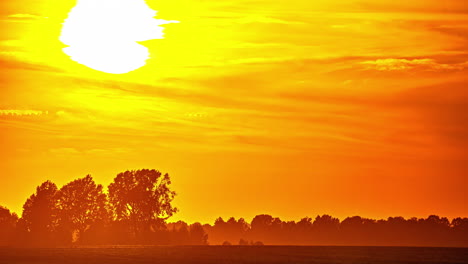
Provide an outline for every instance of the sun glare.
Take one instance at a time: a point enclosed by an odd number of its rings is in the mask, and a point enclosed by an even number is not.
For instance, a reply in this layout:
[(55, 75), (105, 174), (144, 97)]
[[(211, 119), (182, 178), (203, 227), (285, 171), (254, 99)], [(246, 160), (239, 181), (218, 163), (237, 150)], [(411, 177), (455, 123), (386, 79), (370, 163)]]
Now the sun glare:
[(162, 39), (164, 35), (161, 25), (176, 22), (159, 19), (155, 19), (156, 11), (147, 6), (144, 0), (79, 0), (77, 4), (70, 12), (62, 27), (60, 41), (67, 46), (63, 50), (72, 60), (93, 69), (107, 73), (118, 74), (128, 73), (145, 65), (150, 54), (147, 48), (137, 42), (155, 39)]

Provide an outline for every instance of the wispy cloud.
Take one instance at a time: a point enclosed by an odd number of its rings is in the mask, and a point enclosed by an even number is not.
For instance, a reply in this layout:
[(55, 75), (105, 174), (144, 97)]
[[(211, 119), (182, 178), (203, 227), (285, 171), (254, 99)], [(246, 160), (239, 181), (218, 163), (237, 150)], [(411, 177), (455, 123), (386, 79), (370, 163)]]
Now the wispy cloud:
[(298, 25), (305, 24), (304, 22), (291, 20), (287, 20), (276, 18), (258, 15), (248, 15), (250, 16), (243, 17), (235, 20), (236, 22), (244, 24), (255, 23), (277, 24), (283, 24)]
[(449, 64), (439, 63), (432, 59), (425, 58), (423, 59), (402, 59), (388, 58), (386, 59), (380, 59), (369, 61), (360, 62), (362, 64), (368, 66), (368, 68), (377, 70), (382, 71), (398, 71), (411, 70), (416, 68), (420, 69), (431, 70), (462, 70), (468, 68), (468, 62)]
[(32, 20), (47, 19), (47, 17), (37, 15), (33, 14), (29, 14), (19, 13), (17, 14), (12, 14), (7, 16), (7, 18), (17, 20)]
[(9, 116), (35, 116), (48, 115), (48, 111), (36, 110), (28, 110), (10, 109), (0, 109), (0, 115)]

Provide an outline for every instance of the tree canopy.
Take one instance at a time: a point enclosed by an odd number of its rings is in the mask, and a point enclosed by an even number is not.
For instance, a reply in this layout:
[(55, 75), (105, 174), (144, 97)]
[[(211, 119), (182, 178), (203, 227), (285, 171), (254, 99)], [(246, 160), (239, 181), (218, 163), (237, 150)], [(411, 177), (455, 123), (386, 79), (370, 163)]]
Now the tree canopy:
[(109, 186), (109, 204), (113, 213), (113, 217), (118, 221), (128, 221), (132, 223), (133, 231), (136, 236), (142, 229), (159, 228), (163, 222), (177, 212), (177, 208), (173, 207), (172, 202), (176, 193), (170, 189), (171, 180), (168, 174), (163, 174), (156, 170), (143, 169), (123, 172), (118, 174), (114, 180)]
[(57, 188), (56, 184), (50, 181), (46, 181), (36, 188), (36, 192), (29, 197), (23, 206), (22, 220), (23, 220), (24, 227), (35, 240), (36, 241), (46, 244), (51, 242), (53, 238), (52, 235), (55, 231), (57, 210), (56, 205), (56, 198)]
[(103, 186), (95, 183), (91, 175), (87, 175), (86, 177), (75, 180), (63, 186), (56, 194), (57, 223), (62, 232), (71, 235), (76, 231), (77, 231), (78, 236), (82, 236), (85, 231), (98, 221), (106, 221), (109, 217), (109, 215), (106, 207), (107, 203), (107, 196), (103, 191)]

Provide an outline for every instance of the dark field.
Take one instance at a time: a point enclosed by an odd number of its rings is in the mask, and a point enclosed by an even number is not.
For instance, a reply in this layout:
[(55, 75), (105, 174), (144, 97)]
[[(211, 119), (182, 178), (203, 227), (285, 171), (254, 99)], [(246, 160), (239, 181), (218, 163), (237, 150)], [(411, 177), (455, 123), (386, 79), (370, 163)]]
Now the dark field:
[(0, 264), (9, 263), (35, 263), (54, 264), (71, 263), (76, 264), (97, 263), (101, 264), (108, 263), (213, 263), (221, 264), (226, 263), (345, 263), (359, 264), (364, 263), (386, 263), (390, 264), (409, 263), (468, 263), (468, 249), (458, 248), (416, 248), (394, 247), (310, 247), (276, 246), (245, 247), (237, 246), (196, 246), (166, 247), (111, 247), (87, 248), (24, 249), (0, 248)]

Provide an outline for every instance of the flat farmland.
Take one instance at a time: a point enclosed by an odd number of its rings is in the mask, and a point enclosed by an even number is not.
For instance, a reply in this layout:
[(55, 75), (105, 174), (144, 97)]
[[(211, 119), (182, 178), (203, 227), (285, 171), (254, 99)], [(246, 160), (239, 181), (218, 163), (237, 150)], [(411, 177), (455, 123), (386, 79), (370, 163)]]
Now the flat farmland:
[(42, 249), (34, 248), (0, 248), (0, 264), (58, 264), (68, 263), (72, 264), (97, 263), (101, 264), (106, 263), (118, 264), (131, 263), (214, 263), (218, 264), (227, 263), (311, 263), (364, 264), (384, 263), (388, 264), (411, 263), (436, 263), (440, 264), (463, 263), (468, 263), (468, 249), (462, 248), (422, 248), (400, 247), (322, 247), (268, 246), (178, 246), (132, 247), (109, 247), (53, 248)]

